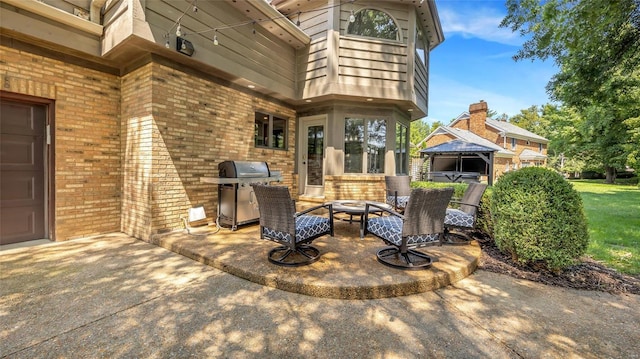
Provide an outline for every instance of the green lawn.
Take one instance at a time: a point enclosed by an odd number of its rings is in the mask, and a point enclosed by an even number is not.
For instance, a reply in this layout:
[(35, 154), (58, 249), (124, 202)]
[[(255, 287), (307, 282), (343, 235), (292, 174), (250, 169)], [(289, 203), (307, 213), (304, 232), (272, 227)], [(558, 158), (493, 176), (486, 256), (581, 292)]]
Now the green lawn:
[(607, 266), (627, 274), (640, 275), (640, 191), (637, 186), (603, 184), (601, 180), (597, 181), (572, 181), (574, 188), (581, 194), (589, 226), (590, 242), (587, 252), (593, 259), (604, 262)]

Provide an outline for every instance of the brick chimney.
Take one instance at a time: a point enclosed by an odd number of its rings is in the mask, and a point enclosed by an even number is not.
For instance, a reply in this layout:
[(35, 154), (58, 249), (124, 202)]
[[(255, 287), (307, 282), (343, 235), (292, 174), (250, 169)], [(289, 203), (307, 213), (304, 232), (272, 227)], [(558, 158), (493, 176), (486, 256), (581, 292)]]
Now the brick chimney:
[(486, 139), (486, 124), (485, 124), (487, 116), (488, 107), (487, 103), (482, 100), (478, 103), (470, 104), (469, 109), (470, 116), (469, 121), (469, 131), (478, 135)]

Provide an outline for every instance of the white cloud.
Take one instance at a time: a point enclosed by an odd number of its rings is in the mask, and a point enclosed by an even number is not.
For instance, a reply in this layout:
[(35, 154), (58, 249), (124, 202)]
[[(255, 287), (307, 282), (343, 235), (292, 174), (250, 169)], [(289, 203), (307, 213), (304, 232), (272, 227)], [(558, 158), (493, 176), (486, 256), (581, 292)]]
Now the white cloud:
[[(501, 5), (500, 9), (483, 6), (481, 8), (477, 2), (444, 2), (440, 1), (438, 4), (438, 11), (445, 37), (459, 35), (465, 38), (478, 38), (487, 41), (516, 46), (522, 45), (523, 41), (519, 34), (513, 32), (507, 28), (500, 28), (499, 25), (505, 15), (503, 3), (499, 2), (494, 3)], [(466, 5), (472, 4), (475, 6), (459, 6), (463, 4)]]
[(431, 87), (432, 91), (430, 95), (429, 108), (429, 115), (426, 120), (430, 123), (437, 121), (444, 123), (446, 126), (455, 117), (468, 110), (470, 104), (479, 102), (481, 100), (487, 102), (489, 109), (495, 111), (499, 114), (505, 113), (510, 116), (520, 113), (520, 110), (527, 108), (534, 104), (541, 105), (549, 101), (545, 98), (540, 98), (535, 100), (531, 98), (523, 98), (521, 94), (514, 94), (512, 96), (486, 89), (476, 87), (458, 82), (449, 78), (437, 76), (431, 76)]

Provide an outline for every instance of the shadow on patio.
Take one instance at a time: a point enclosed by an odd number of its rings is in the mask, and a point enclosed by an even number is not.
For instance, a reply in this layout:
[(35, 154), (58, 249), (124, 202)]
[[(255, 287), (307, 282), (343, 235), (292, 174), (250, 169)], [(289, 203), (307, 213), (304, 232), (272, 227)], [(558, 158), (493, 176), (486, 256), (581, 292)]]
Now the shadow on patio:
[(255, 224), (242, 226), (235, 231), (223, 228), (216, 232), (216, 226), (211, 226), (192, 234), (182, 231), (153, 236), (152, 243), (244, 279), (267, 286), (283, 290), (317, 297), (347, 299), (370, 299), (409, 295), (434, 290), (456, 282), (466, 277), (476, 269), (481, 251), (476, 243), (464, 246), (434, 246), (420, 249), (436, 258), (432, 267), (426, 270), (404, 271), (391, 268), (378, 263), (375, 252), (384, 245), (382, 241), (370, 235), (361, 240), (358, 231), (358, 224), (335, 220), (335, 237), (324, 236), (313, 242), (322, 254), (321, 258), (311, 265), (291, 268), (272, 265), (267, 259), (267, 252), (277, 245), (273, 242), (259, 239), (259, 226)]

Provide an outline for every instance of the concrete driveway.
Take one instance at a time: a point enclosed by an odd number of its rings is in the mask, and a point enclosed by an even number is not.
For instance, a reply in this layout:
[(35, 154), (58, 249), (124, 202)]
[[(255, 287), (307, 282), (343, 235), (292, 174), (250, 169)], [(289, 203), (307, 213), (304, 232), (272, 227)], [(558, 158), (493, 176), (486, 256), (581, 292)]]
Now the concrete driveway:
[(482, 271), (443, 289), (409, 296), (382, 299), (350, 300), (319, 298), (287, 292), (253, 283), (199, 263), (162, 248), (119, 234), (0, 251), (0, 358), (123, 358), (218, 357), (233, 358), (268, 357), (355, 358), (423, 358), (427, 357), (472, 358), (638, 358), (640, 354), (640, 297), (556, 288)]

